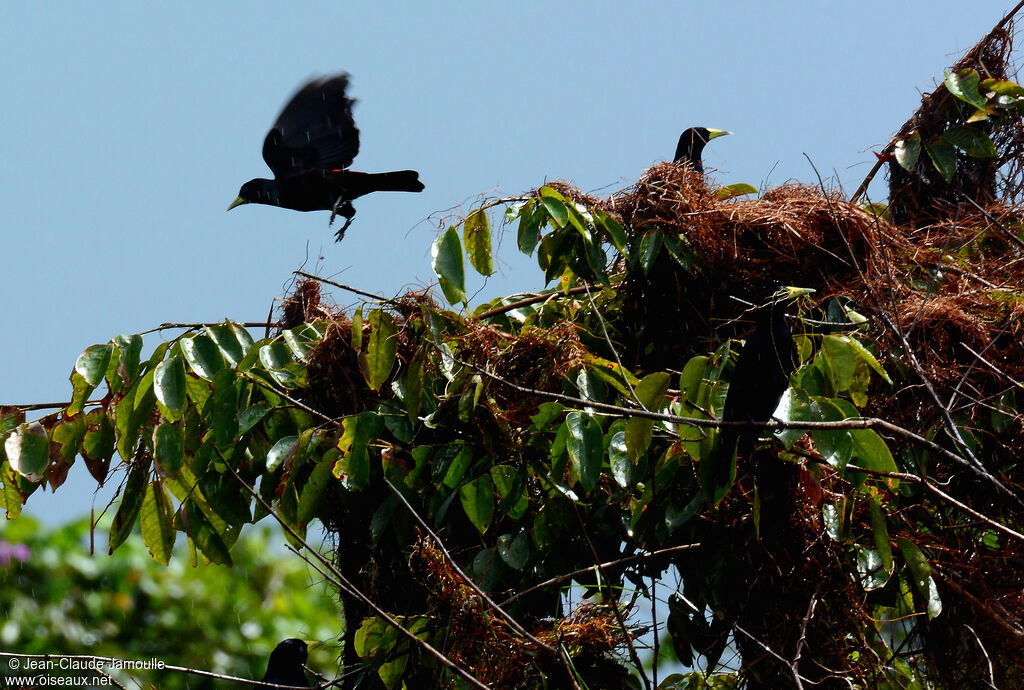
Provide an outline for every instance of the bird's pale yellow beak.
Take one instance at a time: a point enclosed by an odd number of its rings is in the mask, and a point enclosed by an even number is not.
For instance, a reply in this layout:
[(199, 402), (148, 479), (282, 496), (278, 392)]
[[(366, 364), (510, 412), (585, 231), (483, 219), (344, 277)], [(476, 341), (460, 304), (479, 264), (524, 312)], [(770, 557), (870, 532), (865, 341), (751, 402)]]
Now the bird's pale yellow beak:
[(812, 288), (808, 288), (789, 286), (784, 286), (776, 294), (784, 300), (793, 300), (816, 292), (816, 290)]
[(229, 211), (238, 206), (244, 204), (248, 202), (239, 195), (229, 206), (226, 211)]
[(731, 132), (729, 131), (713, 129), (708, 128), (708, 139), (710, 140), (722, 136), (731, 134)]

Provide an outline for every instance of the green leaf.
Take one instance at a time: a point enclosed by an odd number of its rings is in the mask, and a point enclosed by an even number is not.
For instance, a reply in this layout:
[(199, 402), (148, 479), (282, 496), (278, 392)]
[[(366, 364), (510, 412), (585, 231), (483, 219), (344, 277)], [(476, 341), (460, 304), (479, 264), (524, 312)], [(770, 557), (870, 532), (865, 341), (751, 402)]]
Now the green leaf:
[(395, 363), (397, 351), (397, 327), (393, 317), (387, 312), (381, 309), (373, 309), (369, 315), (369, 335), (365, 352), (359, 353), (359, 366), (367, 383), (371, 390), (377, 391), (387, 379)]
[(149, 472), (148, 462), (144, 461), (132, 462), (127, 478), (119, 507), (114, 517), (110, 532), (108, 553), (112, 554), (117, 547), (122, 544), (130, 533), (142, 506), (144, 500)]
[(589, 414), (574, 411), (569, 413), (566, 418), (566, 426), (568, 433), (566, 441), (571, 461), (585, 492), (589, 492), (596, 486), (600, 476), (603, 457), (603, 438), (599, 423)]
[(921, 151), (921, 139), (918, 131), (914, 130), (910, 135), (896, 143), (895, 148), (895, 156), (898, 164), (903, 168), (908, 171), (912, 170), (918, 161)]
[(442, 484), (453, 489), (457, 487), (460, 483), (467, 470), (472, 466), (474, 459), (474, 452), (471, 446), (461, 445), (457, 453), (449, 464), (442, 480)]
[(306, 361), (307, 355), (322, 340), (322, 335), (318, 330), (308, 323), (304, 323), (294, 328), (282, 331), (282, 337), (296, 359), (300, 361)]
[(177, 412), (183, 409), (186, 399), (186, 388), (184, 363), (180, 357), (176, 356), (160, 363), (155, 369), (153, 381), (153, 387), (157, 400), (170, 410)]
[(972, 69), (966, 69), (959, 72), (950, 72), (945, 75), (944, 83), (948, 91), (957, 98), (977, 108), (984, 108), (987, 104), (987, 100), (979, 92), (979, 73)]
[(38, 482), (42, 480), (46, 469), (49, 463), (49, 444), (46, 431), (39, 422), (21, 423), (16, 430), (5, 440), (4, 447), (9, 465), (16, 472), (30, 482)]
[(565, 204), (565, 197), (555, 190), (548, 186), (544, 186), (539, 189), (540, 201), (543, 207), (551, 221), (556, 227), (561, 228), (566, 227), (568, 220), (568, 211)]
[(163, 421), (154, 429), (154, 459), (166, 475), (173, 475), (177, 473), (181, 466), (184, 455), (184, 435), (181, 423), (174, 423)]
[[(634, 464), (643, 456), (651, 442), (655, 420), (643, 417), (631, 417), (627, 420), (625, 432), (625, 442), (629, 456)], [(660, 411), (670, 380), (670, 375), (665, 372), (657, 372), (645, 376), (635, 388), (637, 398), (642, 407), (650, 411)]]
[(363, 305), (360, 305), (353, 314), (352, 320), (351, 341), (351, 346), (354, 351), (358, 352), (362, 349), (363, 339)]
[(264, 402), (260, 402), (240, 411), (238, 415), (238, 436), (243, 435), (252, 429), (269, 412), (274, 408), (271, 404)]
[(933, 619), (941, 613), (942, 605), (935, 583), (931, 576), (931, 567), (925, 555), (915, 543), (901, 537), (898, 541), (901, 552), (912, 575), (912, 579), (915, 587), (927, 603), (927, 610), (929, 619)]
[(211, 417), (212, 436), (214, 443), (219, 450), (224, 451), (233, 446), (238, 430), (238, 394), (235, 384), (236, 373), (233, 369), (225, 368), (218, 372), (213, 378), (213, 393), (212, 410), (208, 413)]
[(889, 536), (887, 529), (885, 517), (881, 509), (877, 495), (872, 495), (869, 502), (874, 541), (883, 565), (887, 573), (891, 574), (894, 567)]
[[(854, 429), (849, 431), (853, 441), (853, 453), (857, 460), (857, 464), (873, 470), (887, 472), (898, 472), (893, 456), (887, 446), (880, 436), (873, 429)], [(895, 486), (897, 479), (886, 479), (891, 486)]]
[(858, 544), (854, 546), (857, 559), (857, 567), (861, 583), (865, 591), (873, 591), (884, 587), (889, 578), (889, 574), (885, 569), (879, 554), (875, 551)]
[(463, 225), (463, 239), (471, 264), (477, 272), (484, 276), (491, 276), (494, 272), (492, 250), (491, 228), (487, 214), (483, 209), (476, 209), (467, 216)]
[(286, 345), (278, 340), (259, 347), (259, 358), (264, 367), (270, 370), (277, 370), (282, 369), (293, 361), (292, 355)]
[(948, 183), (952, 182), (956, 172), (957, 164), (956, 152), (952, 146), (940, 140), (930, 144), (925, 144), (925, 149), (937, 171), (941, 174), (944, 180)]
[(180, 339), (182, 353), (193, 371), (199, 376), (205, 379), (212, 379), (216, 373), (224, 367), (224, 360), (219, 348), (211, 337), (204, 335), (198, 335)]
[(617, 219), (607, 214), (600, 207), (593, 207), (591, 211), (594, 219), (595, 225), (602, 229), (615, 248), (622, 254), (626, 254), (628, 238), (624, 229)]
[(858, 357), (880, 376), (885, 382), (891, 385), (892, 381), (884, 369), (871, 352), (866, 349), (862, 343), (855, 339), (847, 336), (838, 336), (844, 339), (855, 355)]
[(999, 96), (1008, 96), (1016, 98), (1024, 98), (1024, 87), (1017, 83), (1011, 81), (988, 78), (980, 82), (980, 91), (986, 93), (991, 92)]
[(320, 501), (333, 477), (332, 473), (334, 463), (329, 460), (317, 462), (300, 494), (297, 512), (297, 519), (300, 524), (307, 525), (316, 515), (320, 505)]
[(432, 245), (431, 250), (433, 259), (432, 266), (435, 273), (438, 277), (441, 288), (448, 302), (453, 305), (466, 303), (465, 282), (465, 273), (462, 246), (455, 228), (450, 226)]
[(663, 243), (663, 233), (659, 230), (647, 231), (640, 239), (636, 261), (638, 262), (645, 275), (649, 273), (659, 253)]
[(266, 468), (268, 472), (273, 472), (293, 456), (299, 445), (299, 437), (295, 435), (290, 435), (279, 439), (269, 451), (266, 458)]
[(568, 202), (566, 205), (567, 218), (570, 224), (579, 234), (584, 241), (588, 245), (593, 243), (593, 238), (590, 229), (591, 224), (588, 220), (572, 202)]
[(87, 429), (84, 415), (79, 414), (72, 418), (66, 420), (54, 428), (52, 434), (52, 440), (60, 446), (60, 453), (66, 462), (72, 462), (83, 442)]
[(0, 505), (6, 510), (6, 516), (8, 520), (14, 520), (20, 515), (25, 497), (19, 489), (17, 476), (5, 460), (0, 463), (0, 483), (3, 487), (0, 497)]
[(145, 493), (141, 508), (141, 530), (144, 543), (148, 548), (154, 560), (166, 566), (169, 562), (176, 536), (172, 523), (172, 509), (170, 499), (162, 484), (158, 481), (153, 481), (146, 486)]
[(89, 385), (96, 387), (102, 382), (113, 351), (113, 345), (109, 343), (104, 345), (94, 345), (87, 348), (79, 357), (75, 365), (75, 369), (85, 380)]
[(301, 384), (305, 368), (293, 360), (291, 352), (287, 346), (281, 341), (276, 341), (260, 347), (259, 352), (260, 361), (268, 371), (275, 382), (285, 388), (293, 388)]
[(115, 448), (115, 429), (108, 416), (103, 410), (97, 409), (86, 415), (87, 430), (82, 445), (82, 454), (93, 477), (100, 483), (105, 481), (109, 463)]
[(520, 220), (517, 232), (517, 245), (520, 251), (530, 257), (540, 240), (540, 229), (545, 217), (539, 210), (535, 211), (536, 203), (535, 199), (530, 199), (520, 208), (518, 213)]
[(89, 397), (95, 389), (95, 386), (89, 384), (86, 380), (77, 370), (73, 370), (70, 377), (70, 380), (73, 386), (73, 393), (71, 403), (66, 409), (67, 415), (76, 415), (82, 412)]
[[(853, 449), (853, 441), (849, 429), (812, 429), (811, 435), (818, 450), (829, 464), (843, 471), (851, 457)], [(827, 398), (814, 398), (806, 409), (808, 421), (842, 421), (848, 417), (843, 410)]]
[(236, 329), (228, 323), (205, 327), (205, 332), (216, 345), (224, 359), (232, 366), (237, 366), (243, 359), (248, 348), (239, 340)]
[(485, 474), (462, 486), (459, 490), (459, 498), (466, 515), (482, 535), (491, 523), (494, 506), (494, 487), (490, 476)]
[(747, 183), (735, 183), (720, 188), (715, 191), (715, 196), (717, 200), (721, 201), (736, 197), (758, 193), (758, 189)]
[(850, 344), (853, 340), (845, 336), (826, 335), (822, 337), (822, 352), (829, 366), (834, 388), (839, 391), (845, 391), (849, 389), (853, 381), (857, 358)]
[(494, 465), (490, 471), (491, 477), (495, 487), (502, 499), (498, 509), (514, 520), (519, 520), (527, 511), (529, 507), (529, 501), (526, 490), (526, 480), (525, 475), (521, 473), (515, 468), (505, 465)]
[(942, 134), (942, 139), (962, 150), (968, 155), (975, 158), (993, 158), (998, 157), (999, 153), (989, 136), (978, 127), (968, 125), (952, 126)]
[(630, 488), (634, 483), (635, 466), (628, 453), (624, 431), (618, 431), (612, 437), (609, 443), (608, 452), (611, 474), (616, 483), (623, 488)]
[(514, 569), (520, 571), (524, 568), (529, 559), (530, 553), (530, 540), (528, 534), (524, 532), (514, 537), (512, 535), (506, 534), (499, 536), (497, 540), (497, 550), (502, 559), (507, 564)]
[(363, 490), (370, 482), (370, 462), (367, 448), (370, 442), (376, 440), (383, 426), (383, 420), (376, 414), (369, 411), (345, 418), (343, 422), (343, 434), (337, 445), (338, 449), (343, 453), (333, 468), (333, 475), (342, 481), (344, 487), (349, 490)]
[(181, 508), (182, 512), (188, 515), (188, 532), (194, 543), (200, 551), (210, 562), (230, 566), (232, 561), (226, 533), (217, 529), (202, 509), (197, 510), (195, 505), (190, 499)]
[(138, 375), (139, 371), (141, 350), (143, 346), (143, 338), (139, 335), (135, 334), (129, 335), (122, 334), (117, 336), (113, 339), (120, 352), (118, 367), (119, 374), (127, 381), (130, 382)]

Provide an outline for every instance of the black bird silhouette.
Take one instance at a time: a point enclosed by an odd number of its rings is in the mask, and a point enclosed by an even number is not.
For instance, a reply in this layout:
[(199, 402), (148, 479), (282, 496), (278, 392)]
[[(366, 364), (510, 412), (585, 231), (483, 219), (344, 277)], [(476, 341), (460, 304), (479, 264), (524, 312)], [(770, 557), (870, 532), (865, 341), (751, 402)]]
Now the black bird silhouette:
[[(701, 296), (708, 288), (708, 281), (698, 280), (682, 267), (663, 247), (647, 271), (634, 270), (632, 279), (639, 283), (638, 288), (632, 292), (624, 309), (626, 319), (634, 336), (632, 348), (634, 360), (645, 370), (654, 371), (679, 365), (678, 347), (692, 341), (691, 333), (704, 331), (703, 324), (689, 315), (697, 310), (681, 308), (685, 301), (701, 302)], [(702, 151), (709, 140), (731, 133), (723, 130), (696, 127), (685, 130), (680, 136), (674, 159), (675, 163), (686, 162), (698, 173), (703, 173)]]
[[(307, 644), (301, 639), (290, 638), (279, 643), (271, 653), (269, 659), (267, 669), (262, 681), (290, 687), (309, 688), (309, 683), (304, 671), (303, 666), (307, 658)], [(259, 690), (262, 686), (254, 685), (253, 690)]]
[(257, 178), (243, 184), (237, 197), (227, 210), (246, 203), (274, 205), (300, 211), (332, 210), (331, 223), (337, 213), (347, 219), (336, 235), (336, 240), (340, 241), (356, 213), (351, 201), (361, 196), (378, 191), (421, 192), (424, 188), (415, 170), (408, 170), (378, 173), (366, 173), (348, 169), (359, 150), (359, 131), (354, 122), (352, 108), (355, 101), (346, 95), (350, 75), (344, 73), (327, 78), (313, 80), (302, 86), (283, 109), (264, 141), (262, 154), (275, 179)]
[(722, 136), (731, 134), (731, 132), (703, 127), (688, 128), (680, 135), (673, 161), (678, 162), (688, 161), (696, 172), (703, 173), (702, 154), (705, 145), (712, 139)]
[[(773, 294), (769, 302), (758, 309), (755, 316), (755, 326), (742, 347), (733, 370), (723, 410), (722, 421), (768, 422), (788, 387), (790, 377), (798, 363), (798, 356), (785, 311), (786, 305), (794, 299), (813, 291), (805, 288), (783, 287)], [(706, 494), (716, 503), (731, 484), (735, 471), (735, 455), (747, 456), (751, 453), (763, 429), (756, 427), (747, 428), (731, 426), (721, 428), (717, 443), (708, 460), (704, 477)]]

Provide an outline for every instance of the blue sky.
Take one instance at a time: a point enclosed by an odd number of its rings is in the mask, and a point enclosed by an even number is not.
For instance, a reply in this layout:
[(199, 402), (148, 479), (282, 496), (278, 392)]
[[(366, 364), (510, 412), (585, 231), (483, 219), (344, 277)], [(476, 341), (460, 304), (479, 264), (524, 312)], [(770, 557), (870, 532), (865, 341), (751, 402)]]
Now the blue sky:
[[(611, 191), (631, 183), (651, 164), (671, 155), (681, 129), (698, 124), (735, 132), (709, 145), (704, 160), (720, 183), (816, 181), (804, 154), (851, 193), (870, 168), (874, 155), (951, 64), (1013, 5), (987, 0), (970, 4), (937, 0), (926, 3), (561, 2), (557, 3), (177, 3), (173, 5), (82, 3), (6, 3), (0, 23), (0, 78), (4, 132), (0, 142), (0, 282), (5, 298), (0, 344), (0, 404), (68, 400), (70, 368), (85, 346), (170, 321), (262, 320), (298, 267), (385, 295), (432, 283), (429, 250), (445, 211), (486, 193), (515, 194), (561, 177), (585, 189)], [(326, 213), (299, 213), (252, 205), (224, 213), (243, 181), (268, 174), (260, 155), (263, 137), (292, 91), (309, 76), (350, 71), (362, 148), (354, 168), (371, 171), (416, 168), (427, 187), (422, 194), (378, 194), (356, 201), (358, 214), (343, 243), (333, 244)], [(92, 484), (80, 463), (58, 495), (33, 495), (26, 510), (50, 521), (89, 511)], [(499, 254), (500, 274), (487, 282), (480, 297), (542, 288), (543, 275), (506, 240)]]

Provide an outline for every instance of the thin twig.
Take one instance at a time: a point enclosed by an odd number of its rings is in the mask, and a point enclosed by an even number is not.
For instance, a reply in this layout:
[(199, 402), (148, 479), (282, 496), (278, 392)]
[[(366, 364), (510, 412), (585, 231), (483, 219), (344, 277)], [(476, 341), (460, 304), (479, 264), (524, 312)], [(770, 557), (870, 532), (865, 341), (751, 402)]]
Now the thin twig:
[(980, 638), (974, 629), (969, 624), (964, 624), (974, 637), (984, 656), (987, 663), (987, 668), (989, 676), (988, 685), (995, 690), (999, 690), (995, 684), (993, 664)]
[[(224, 325), (225, 321), (217, 322), (187, 322), (177, 323), (165, 322), (156, 327), (151, 328), (140, 332), (136, 335), (144, 335), (165, 330), (183, 329), (187, 330)], [(276, 326), (277, 322), (265, 321), (249, 321), (245, 322), (231, 322), (237, 325), (247, 328), (267, 327)]]
[(522, 307), (555, 298), (586, 293), (589, 287), (588, 285), (584, 285), (574, 287), (564, 291), (558, 290), (542, 293), (537, 293), (529, 297), (486, 311), (475, 318), (482, 320), (506, 313)]
[(393, 302), (394, 300), (372, 293), (316, 275), (300, 270), (292, 272), (296, 275), (299, 275), (313, 280), (340, 288), (361, 296), (382, 302)]
[(876, 476), (887, 477), (920, 484), (933, 493), (952, 505), (980, 520), (1009, 536), (1024, 542), (1024, 535), (984, 515), (939, 489), (934, 483), (916, 475), (898, 472), (890, 472), (871, 469), (849, 463), (844, 467), (848, 470), (858, 471)]
[(969, 352), (988, 368), (998, 374), (1018, 388), (1024, 389), (1024, 384), (1018, 381), (1008, 374), (1002, 371), (979, 353), (974, 351), (974, 350), (964, 343), (960, 343), (961, 346)]
[[(17, 404), (7, 406), (17, 408), (23, 411), (28, 411), (50, 409), (60, 409), (68, 407), (74, 401), (67, 401), (63, 402), (38, 403), (32, 404)], [(99, 405), (103, 403), (103, 399), (97, 399), (84, 402), (82, 407)]]
[(807, 611), (801, 622), (800, 631), (800, 635), (792, 662), (789, 664), (796, 686), (799, 690), (803, 690), (803, 686), (801, 677), (798, 671), (798, 666), (806, 639), (806, 629), (813, 615), (818, 599), (817, 600), (819, 584), (811, 598)]
[[(594, 571), (598, 568), (596, 564), (564, 574), (559, 575), (520, 591), (502, 601), (501, 605), (506, 606), (538, 590), (564, 583), (584, 574)], [(636, 554), (600, 564), (601, 567), (606, 569), (655, 557), (668, 553), (698, 548), (700, 544), (694, 543), (657, 550), (652, 552)]]
[(988, 211), (970, 197), (965, 195), (964, 198), (978, 210), (982, 215), (999, 229), (1003, 235), (1020, 249), (1024, 249), (1024, 242), (1006, 227)]

